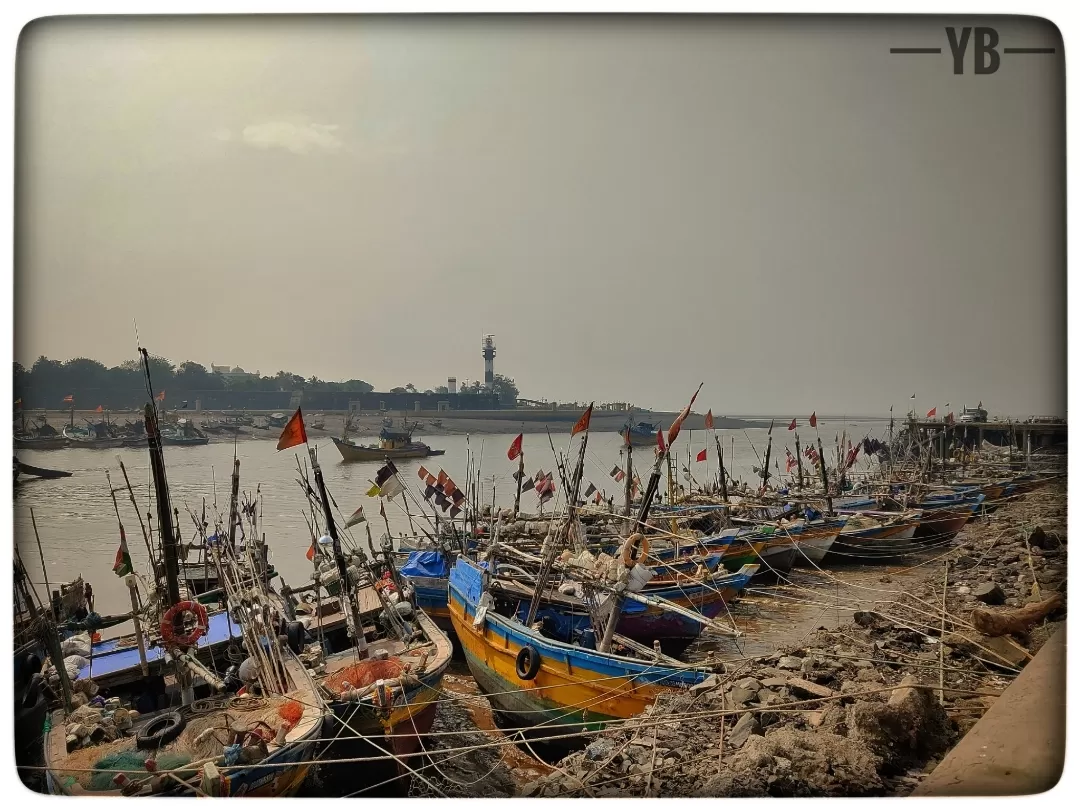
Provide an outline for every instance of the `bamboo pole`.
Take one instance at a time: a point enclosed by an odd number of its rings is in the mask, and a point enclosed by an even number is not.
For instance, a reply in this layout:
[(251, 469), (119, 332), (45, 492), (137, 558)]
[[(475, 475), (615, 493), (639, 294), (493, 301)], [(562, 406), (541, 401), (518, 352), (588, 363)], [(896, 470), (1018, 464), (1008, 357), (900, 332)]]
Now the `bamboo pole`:
[[(33, 507), (30, 507), (30, 513), (36, 542), (39, 552), (44, 580), (47, 592), (51, 593), (51, 587), (49, 583), (46, 567), (45, 558), (43, 552)], [(54, 615), (53, 618), (56, 622), (60, 619), (59, 615)]]

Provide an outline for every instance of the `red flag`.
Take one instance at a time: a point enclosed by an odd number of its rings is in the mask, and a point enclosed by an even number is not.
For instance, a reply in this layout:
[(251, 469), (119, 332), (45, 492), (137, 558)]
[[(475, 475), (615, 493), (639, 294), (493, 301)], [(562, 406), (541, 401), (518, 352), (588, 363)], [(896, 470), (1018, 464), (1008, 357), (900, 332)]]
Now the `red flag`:
[(103, 411), (103, 406), (99, 405), (97, 407), (95, 412), (98, 413), (102, 413)]
[(601, 493), (602, 492), (598, 491), (595, 494), (595, 501), (597, 504), (601, 503), (602, 499)]
[(457, 491), (456, 484), (452, 480), (448, 478), (444, 486), (443, 490), (446, 497), (452, 497), (455, 491)]
[(682, 424), (689, 414), (703, 383), (700, 383), (698, 388), (695, 392), (688, 404), (680, 413), (669, 429), (667, 439), (667, 443), (669, 447), (674, 443), (681, 429)]
[(518, 435), (512, 443), (508, 451), (508, 459), (512, 461), (518, 458), (522, 451), (523, 434), (519, 433)]
[(305, 555), (308, 561), (313, 561), (315, 553), (315, 545), (316, 541), (313, 536), (310, 546)]
[(809, 422), (810, 426), (816, 428), (817, 424), (816, 411), (812, 413), (810, 419), (809, 417)]
[(277, 444), (277, 450), (280, 451), (301, 444), (307, 444), (307, 437), (301, 410), (299, 407), (296, 412), (290, 419), (286, 425), (281, 435)]
[(932, 418), (937, 415), (936, 414), (936, 405), (935, 407), (931, 409), (927, 412), (926, 416), (928, 419)]
[(73, 396), (74, 395), (70, 394), (66, 396), (65, 396), (63, 400), (63, 402), (68, 403), (73, 403)]
[(699, 462), (705, 461), (707, 457), (707, 448), (699, 452), (696, 457), (696, 461)]
[(797, 423), (796, 419), (793, 419), (789, 425), (788, 429), (789, 431), (793, 431), (797, 428)]
[(708, 431), (714, 428), (714, 421), (711, 409), (707, 413), (705, 419), (705, 427)]
[(594, 405), (591, 403), (582, 416), (574, 426), (571, 435), (573, 436), (580, 432), (588, 430)]
[(658, 448), (657, 452), (661, 454), (666, 451), (664, 440), (664, 432), (661, 426), (657, 432), (657, 442)]
[(428, 473), (425, 478), (425, 482), (426, 486), (433, 487), (437, 483), (437, 479), (432, 474)]

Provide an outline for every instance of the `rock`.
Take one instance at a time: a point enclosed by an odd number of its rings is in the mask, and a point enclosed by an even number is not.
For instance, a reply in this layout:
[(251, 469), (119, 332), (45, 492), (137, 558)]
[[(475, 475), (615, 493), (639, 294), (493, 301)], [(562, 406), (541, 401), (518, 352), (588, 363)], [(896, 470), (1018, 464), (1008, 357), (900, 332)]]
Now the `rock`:
[(871, 661), (864, 659), (860, 659), (853, 662), (853, 666), (858, 669), (873, 668), (873, 664)]
[(979, 562), (970, 556), (962, 555), (953, 562), (953, 566), (955, 570), (960, 571), (967, 570), (976, 567)]
[(856, 681), (860, 683), (882, 683), (884, 680), (883, 676), (876, 670), (872, 668), (865, 668), (859, 670), (856, 674)]
[(971, 587), (966, 586), (961, 586), (955, 589), (955, 593), (959, 595), (967, 595), (972, 593)]
[(1036, 526), (1034, 530), (1030, 534), (1027, 539), (1029, 545), (1040, 549), (1045, 547), (1046, 535), (1045, 531), (1040, 526)]
[(720, 684), (719, 675), (711, 674), (700, 683), (691, 686), (689, 690), (691, 694), (696, 695), (716, 689)]
[(880, 759), (860, 746), (834, 734), (801, 730), (785, 725), (764, 737), (754, 737), (736, 754), (731, 762), (692, 795), (700, 797), (801, 796), (841, 796), (878, 794), (884, 786), (877, 772)]
[(893, 581), (891, 577), (887, 575), (884, 575), (879, 578), (879, 582), (886, 584), (890, 583)]
[(871, 611), (855, 611), (853, 615), (853, 620), (855, 624), (867, 628), (877, 625), (878, 615)]
[(585, 755), (587, 759), (595, 761), (607, 759), (613, 753), (615, 746), (612, 740), (602, 737), (596, 737), (585, 749)]
[(747, 677), (737, 682), (735, 686), (756, 692), (762, 689), (763, 683), (752, 677)]
[(777, 665), (780, 669), (787, 670), (797, 670), (801, 669), (803, 659), (795, 656), (781, 656)]
[(760, 684), (761, 687), (772, 688), (781, 688), (787, 685), (788, 681), (788, 677), (770, 677), (762, 680)]
[(825, 698), (834, 696), (836, 692), (830, 688), (802, 679), (796, 678), (792, 678), (787, 680), (787, 685), (798, 697), (803, 698), (818, 697)]
[(757, 693), (753, 690), (739, 686), (734, 686), (729, 695), (734, 706), (744, 705), (757, 697)]
[(1005, 603), (1006, 596), (1001, 587), (996, 583), (991, 582), (980, 585), (973, 589), (972, 594), (978, 600), (986, 604), (993, 605), (1000, 605)]
[(756, 717), (751, 713), (746, 713), (740, 719), (728, 736), (728, 742), (732, 747), (737, 748), (743, 745), (752, 734), (757, 735), (761, 733), (761, 727)]
[(951, 723), (932, 689), (920, 688), (918, 678), (907, 674), (885, 704), (859, 701), (849, 709), (848, 718), (851, 739), (866, 746), (868, 750), (882, 759), (882, 773), (888, 775), (902, 772), (908, 768), (944, 752), (952, 741)]

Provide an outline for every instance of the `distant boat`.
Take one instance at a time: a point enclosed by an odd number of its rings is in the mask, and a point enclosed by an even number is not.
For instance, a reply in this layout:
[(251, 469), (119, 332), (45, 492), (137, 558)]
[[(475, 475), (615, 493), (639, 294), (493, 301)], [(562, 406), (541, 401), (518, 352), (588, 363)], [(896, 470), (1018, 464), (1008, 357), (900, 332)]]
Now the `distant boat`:
[(52, 479), (69, 477), (73, 474), (71, 472), (47, 469), (28, 465), (20, 461), (16, 457), (14, 460), (14, 478), (17, 483), (20, 476), (26, 476), (47, 479)]
[(395, 459), (423, 458), (433, 455), (441, 455), (444, 451), (434, 450), (424, 443), (411, 440), (413, 428), (407, 425), (403, 429), (397, 430), (385, 426), (379, 433), (380, 443), (364, 446), (356, 444), (345, 437), (341, 439), (334, 437), (333, 441), (345, 462), (372, 461), (381, 461), (386, 458)]
[(88, 449), (112, 449), (122, 447), (126, 440), (123, 436), (112, 436), (103, 423), (89, 425), (86, 429), (69, 426), (64, 429), (63, 434), (70, 443), (70, 446)]
[(25, 414), (22, 421), (22, 430), (14, 435), (14, 445), (16, 449), (50, 450), (66, 448), (69, 444), (69, 440), (58, 432), (47, 421), (46, 417), (43, 413), (35, 418), (41, 422), (27, 430)]
[(629, 441), (632, 446), (648, 446), (656, 443), (659, 426), (646, 422), (639, 422), (634, 425), (626, 424), (622, 431), (625, 436), (629, 432)]
[(206, 445), (209, 439), (188, 420), (182, 419), (174, 426), (163, 426), (161, 430), (161, 436), (163, 445), (182, 446)]

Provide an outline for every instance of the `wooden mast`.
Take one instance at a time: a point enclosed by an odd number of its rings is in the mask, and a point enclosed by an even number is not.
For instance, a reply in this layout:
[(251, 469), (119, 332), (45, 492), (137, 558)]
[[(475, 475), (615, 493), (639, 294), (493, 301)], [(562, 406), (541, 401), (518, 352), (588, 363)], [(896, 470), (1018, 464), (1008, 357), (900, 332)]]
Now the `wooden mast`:
[(795, 434), (796, 456), (798, 471), (798, 489), (803, 490), (803, 468), (801, 460), (802, 456), (799, 436), (796, 430)]

